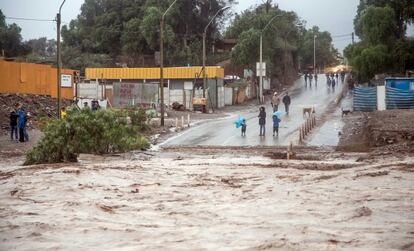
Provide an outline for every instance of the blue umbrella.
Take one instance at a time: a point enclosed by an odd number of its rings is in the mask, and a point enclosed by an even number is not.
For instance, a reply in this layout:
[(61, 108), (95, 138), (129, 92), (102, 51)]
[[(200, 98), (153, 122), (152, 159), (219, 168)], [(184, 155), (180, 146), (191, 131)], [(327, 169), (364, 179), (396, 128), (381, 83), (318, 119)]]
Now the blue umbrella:
[(236, 127), (236, 128), (240, 128), (242, 123), (245, 118), (244, 118), (240, 116), (238, 118), (234, 123)]
[(271, 114), (279, 117), (285, 114), (286, 113), (281, 111), (277, 111), (273, 113), (274, 114)]

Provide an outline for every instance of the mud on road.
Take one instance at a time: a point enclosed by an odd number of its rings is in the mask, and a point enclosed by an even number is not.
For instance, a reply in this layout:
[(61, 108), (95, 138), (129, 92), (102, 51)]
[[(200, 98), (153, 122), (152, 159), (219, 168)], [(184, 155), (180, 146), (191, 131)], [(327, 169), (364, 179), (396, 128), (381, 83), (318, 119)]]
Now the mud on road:
[[(44, 165), (21, 167), (18, 162), (2, 164), (0, 175), (0, 250), (248, 250), (348, 250), (352, 249), (369, 250), (388, 250), (393, 249), (410, 250), (414, 249), (414, 157), (377, 156), (373, 158), (363, 154), (348, 154), (331, 152), (320, 148), (319, 158), (286, 161), (279, 158), (275, 151), (269, 148), (255, 151), (239, 149), (202, 149), (195, 153), (188, 148), (177, 151), (134, 153), (111, 157), (81, 156), (81, 162), (74, 164)], [(298, 156), (310, 156), (315, 149), (307, 152), (304, 148), (299, 151)]]

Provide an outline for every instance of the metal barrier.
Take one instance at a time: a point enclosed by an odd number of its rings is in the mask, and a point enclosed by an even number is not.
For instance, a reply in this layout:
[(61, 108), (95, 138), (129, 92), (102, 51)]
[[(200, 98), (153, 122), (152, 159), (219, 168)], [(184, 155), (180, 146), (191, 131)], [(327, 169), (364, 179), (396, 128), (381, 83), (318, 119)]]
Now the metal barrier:
[(299, 143), (303, 143), (303, 142), (305, 138), (311, 131), (316, 125), (316, 116), (314, 115), (310, 115), (310, 117), (306, 119), (306, 120), (301, 126), (299, 130)]

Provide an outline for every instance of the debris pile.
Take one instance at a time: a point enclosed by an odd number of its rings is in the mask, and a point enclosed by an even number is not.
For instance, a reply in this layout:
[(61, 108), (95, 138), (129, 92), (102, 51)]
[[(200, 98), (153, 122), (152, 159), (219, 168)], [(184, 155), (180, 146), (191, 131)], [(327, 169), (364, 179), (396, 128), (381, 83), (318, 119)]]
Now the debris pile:
[(388, 110), (386, 111), (376, 112), (371, 116), (368, 117), (368, 127), (370, 130), (370, 135), (371, 139), (370, 144), (374, 147), (380, 147), (389, 145), (400, 144), (407, 144), (414, 148), (414, 129), (413, 125), (414, 121), (414, 110)]
[[(57, 117), (57, 100), (48, 96), (33, 95), (25, 94), (0, 94), (0, 122), (1, 129), (3, 133), (8, 133), (10, 128), (9, 121), (9, 116), (12, 109), (14, 109), (17, 103), (22, 104), (29, 116), (27, 127), (32, 128), (36, 128), (38, 123), (39, 119), (43, 117)], [(62, 100), (62, 105), (66, 106), (70, 105), (70, 101)]]

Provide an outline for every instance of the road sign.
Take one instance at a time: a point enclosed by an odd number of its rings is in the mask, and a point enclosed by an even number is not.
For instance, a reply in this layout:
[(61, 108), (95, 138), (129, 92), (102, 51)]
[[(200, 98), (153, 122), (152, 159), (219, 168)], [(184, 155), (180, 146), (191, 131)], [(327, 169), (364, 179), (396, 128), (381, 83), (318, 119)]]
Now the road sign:
[(61, 87), (71, 87), (72, 85), (72, 75), (61, 74)]
[(264, 62), (262, 62), (262, 67), (260, 67), (260, 62), (257, 62), (256, 66), (256, 70), (257, 74), (256, 75), (260, 77), (260, 76), (265, 77), (266, 75), (266, 63)]

